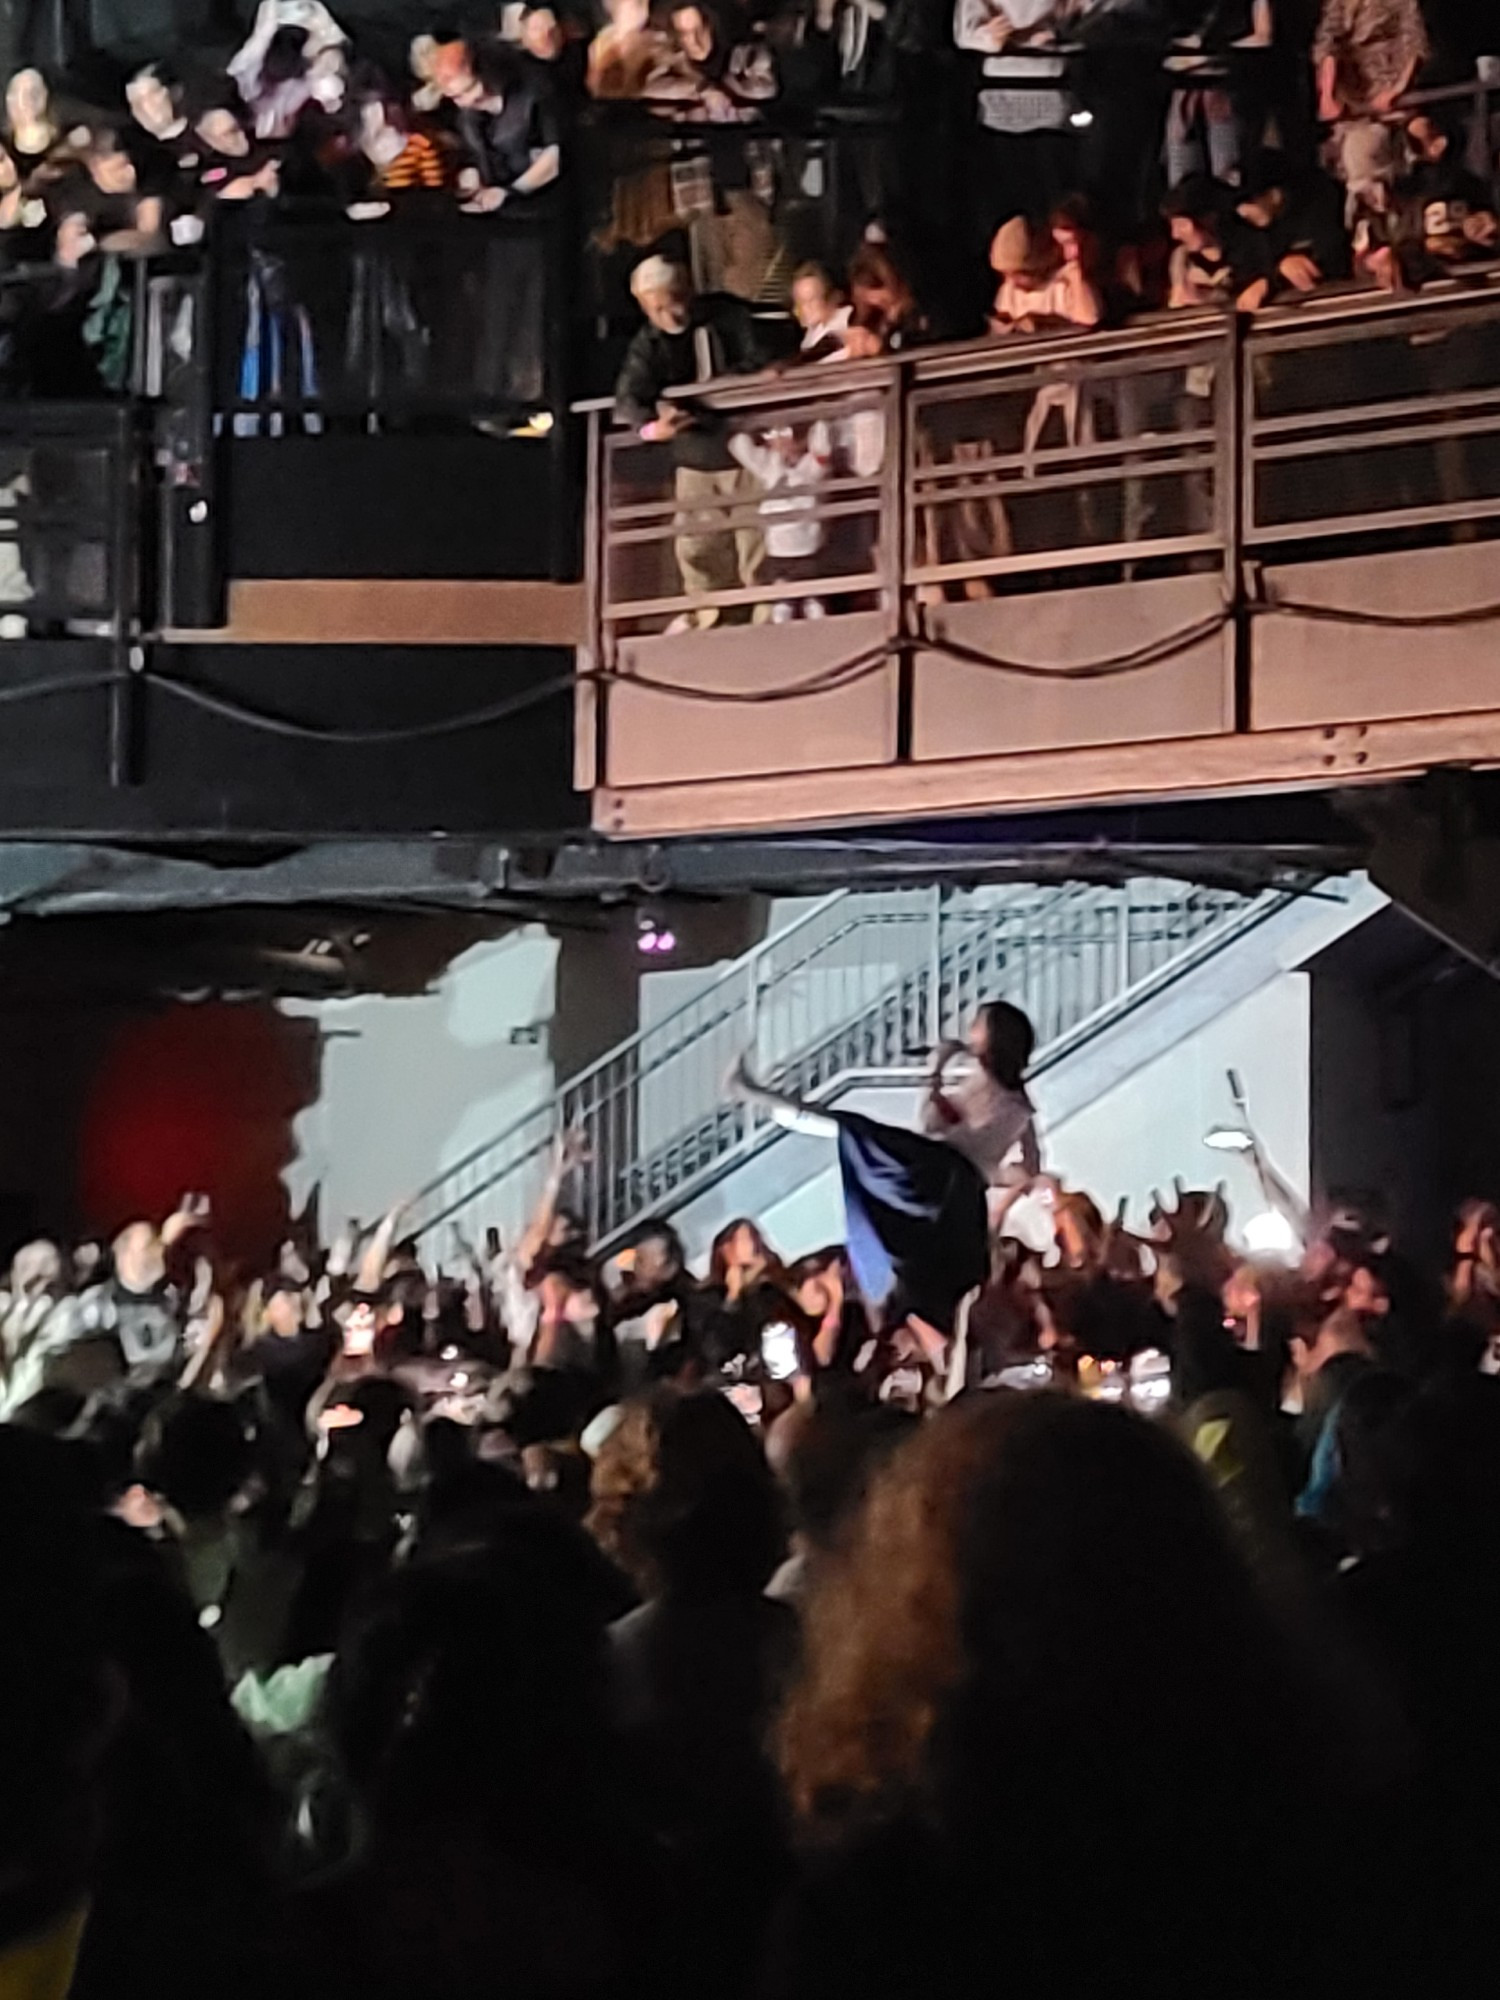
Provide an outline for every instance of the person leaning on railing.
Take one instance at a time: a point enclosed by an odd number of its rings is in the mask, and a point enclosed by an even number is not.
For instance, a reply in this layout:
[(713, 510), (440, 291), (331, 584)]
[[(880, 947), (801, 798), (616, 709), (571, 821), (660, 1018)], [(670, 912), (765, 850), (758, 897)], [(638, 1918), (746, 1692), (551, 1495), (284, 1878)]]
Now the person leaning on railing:
[[(727, 294), (695, 294), (687, 270), (660, 257), (649, 257), (632, 272), (631, 288), (646, 320), (629, 346), (616, 386), (615, 416), (645, 441), (670, 444), (673, 452), (675, 497), (684, 510), (676, 516), (674, 550), (684, 592), (690, 596), (753, 586), (763, 558), (763, 535), (754, 523), (725, 526), (725, 509), (750, 500), (758, 490), (752, 477), (732, 457), (722, 425), (708, 412), (667, 398), (667, 391), (728, 374), (756, 372), (767, 363), (752, 318), (744, 302)], [(719, 618), (719, 607), (706, 606), (683, 615), (681, 626), (712, 626)]]
[(460, 143), (465, 162), (458, 181), (472, 212), (493, 212), (509, 201), (538, 196), (557, 181), (561, 165), (561, 141), (554, 95), (534, 77), (527, 78), (517, 52), (498, 42), (463, 44), (463, 53), (443, 78), (444, 93), (457, 109)]

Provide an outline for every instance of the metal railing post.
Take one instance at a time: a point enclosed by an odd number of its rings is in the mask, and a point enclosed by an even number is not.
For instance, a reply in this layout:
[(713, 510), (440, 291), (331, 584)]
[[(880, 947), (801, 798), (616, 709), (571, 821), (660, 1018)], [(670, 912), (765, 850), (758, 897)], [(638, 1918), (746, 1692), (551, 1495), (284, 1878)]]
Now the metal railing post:
[(1127, 886), (1116, 907), (1117, 954), (1116, 975), (1116, 996), (1124, 994), (1129, 988), (1131, 977), (1131, 923), (1133, 907), (1131, 891)]
[(936, 887), (930, 892), (928, 920), (930, 929), (929, 948), (927, 1025), (927, 1042), (934, 1051), (943, 1039), (942, 980), (944, 961), (944, 941), (943, 937), (945, 902), (942, 887)]
[(1254, 406), (1254, 388), (1249, 375), (1254, 365), (1245, 319), (1236, 313), (1230, 317), (1228, 334), (1229, 352), (1224, 391), (1220, 399), (1219, 454), (1221, 489), (1221, 524), (1224, 541), (1224, 582), (1226, 609), (1231, 622), (1233, 715), (1235, 732), (1245, 733), (1251, 728), (1253, 660), (1245, 574), (1245, 524), (1253, 499), (1249, 483), (1253, 477), (1252, 455), (1248, 447), (1247, 428)]
[(142, 621), (141, 541), (136, 520), (141, 497), (136, 456), (143, 447), (130, 405), (119, 412), (111, 449), (109, 541), (111, 678), (108, 714), (108, 778), (112, 789), (126, 789), (138, 782), (137, 759), (140, 677), (146, 660), (138, 639)]
[(745, 1041), (748, 1048), (758, 1050), (760, 999), (760, 974), (761, 956), (759, 951), (753, 951), (748, 955), (746, 967), (746, 996)]
[(915, 698), (914, 676), (915, 662), (907, 613), (907, 577), (910, 567), (909, 505), (912, 492), (913, 431), (910, 420), (911, 380), (905, 363), (897, 362), (892, 389), (887, 392), (887, 451), (881, 511), (881, 536), (887, 585), (887, 638), (898, 664), (895, 761), (908, 762), (912, 756)]

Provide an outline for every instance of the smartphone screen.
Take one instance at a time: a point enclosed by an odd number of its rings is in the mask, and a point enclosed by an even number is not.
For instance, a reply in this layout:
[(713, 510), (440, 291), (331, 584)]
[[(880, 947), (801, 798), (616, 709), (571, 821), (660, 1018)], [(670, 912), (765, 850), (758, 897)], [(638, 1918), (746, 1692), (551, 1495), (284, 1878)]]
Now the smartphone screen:
[(798, 1345), (795, 1330), (786, 1322), (777, 1322), (764, 1327), (761, 1336), (761, 1353), (764, 1366), (769, 1377), (778, 1382), (789, 1380), (798, 1373), (799, 1363)]

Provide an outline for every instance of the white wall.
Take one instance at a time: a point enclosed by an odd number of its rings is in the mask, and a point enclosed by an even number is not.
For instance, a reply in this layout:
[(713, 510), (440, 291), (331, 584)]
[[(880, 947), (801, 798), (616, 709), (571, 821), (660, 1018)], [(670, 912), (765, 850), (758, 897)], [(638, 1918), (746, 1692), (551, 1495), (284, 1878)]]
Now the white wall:
[[(312, 1183), (321, 1181), (324, 1227), (332, 1231), (350, 1214), (369, 1219), (418, 1189), (471, 1148), (492, 1138), (551, 1091), (554, 1082), (547, 1035), (554, 1007), (557, 942), (536, 925), (476, 946), (455, 960), (429, 994), (412, 998), (364, 997), (323, 1002), (284, 1001), (286, 1012), (315, 1018), (324, 1037), (321, 1097), (296, 1123), (299, 1157), (287, 1177), (294, 1210)], [(512, 1046), (512, 1029), (542, 1025), (537, 1044)]]
[(1202, 1142), (1212, 1126), (1236, 1122), (1225, 1075), (1230, 1067), (1240, 1072), (1258, 1134), (1277, 1169), (1305, 1198), (1309, 1185), (1310, 979), (1306, 973), (1285, 972), (1122, 1080), (1097, 1100), (1049, 1128), (1045, 1075), (1036, 1090), (1046, 1161), (1066, 1183), (1089, 1190), (1108, 1214), (1120, 1196), (1130, 1197), (1129, 1222), (1144, 1227), (1153, 1187), (1169, 1194), (1172, 1177), (1179, 1173), (1190, 1188), (1226, 1181), (1233, 1217), (1240, 1223), (1265, 1207), (1254, 1174), (1243, 1156), (1212, 1152)]

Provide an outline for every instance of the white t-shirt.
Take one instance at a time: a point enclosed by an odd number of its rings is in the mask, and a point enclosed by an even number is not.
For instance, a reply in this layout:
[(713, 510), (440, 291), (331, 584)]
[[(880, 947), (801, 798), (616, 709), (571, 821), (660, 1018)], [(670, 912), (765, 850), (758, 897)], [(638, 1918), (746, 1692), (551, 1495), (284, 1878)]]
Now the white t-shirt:
[(930, 1099), (924, 1108), (923, 1127), (928, 1134), (946, 1141), (964, 1154), (991, 1186), (999, 1183), (1006, 1163), (1019, 1146), (1021, 1170), (1029, 1179), (1041, 1170), (1033, 1106), (1025, 1091), (1006, 1088), (981, 1067), (977, 1068), (943, 1093), (946, 1102), (959, 1114), (959, 1123), (949, 1124)]

